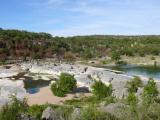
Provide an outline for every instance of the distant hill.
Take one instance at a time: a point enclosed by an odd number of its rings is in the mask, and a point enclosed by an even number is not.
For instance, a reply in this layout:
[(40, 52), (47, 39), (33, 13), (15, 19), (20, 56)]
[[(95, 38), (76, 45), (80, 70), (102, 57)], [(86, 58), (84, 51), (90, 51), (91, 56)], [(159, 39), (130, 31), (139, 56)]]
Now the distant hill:
[(131, 56), (137, 55), (144, 56), (149, 54), (152, 55), (159, 55), (160, 53), (160, 36), (158, 35), (153, 35), (131, 36), (125, 36), (103, 35), (81, 36), (68, 37), (64, 38), (65, 37), (52, 37), (52, 35), (47, 33), (38, 33), (25, 31), (15, 30), (5, 30), (1, 28), (0, 29), (0, 58), (1, 60), (12, 59), (31, 59), (31, 58), (35, 59), (46, 58), (55, 57), (59, 59), (64, 59), (73, 60), (78, 58), (82, 58), (87, 59), (98, 57), (109, 56), (114, 51), (119, 52), (120, 55), (124, 55)]

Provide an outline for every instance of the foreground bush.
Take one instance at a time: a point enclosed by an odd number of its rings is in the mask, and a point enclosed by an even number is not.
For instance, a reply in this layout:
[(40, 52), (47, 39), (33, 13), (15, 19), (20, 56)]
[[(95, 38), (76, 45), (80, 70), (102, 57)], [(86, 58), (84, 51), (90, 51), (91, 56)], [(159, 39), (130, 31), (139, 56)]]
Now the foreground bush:
[(92, 93), (99, 99), (107, 97), (112, 95), (112, 86), (110, 83), (108, 86), (101, 81), (95, 81), (95, 83), (91, 86), (92, 90)]
[(127, 101), (129, 105), (134, 106), (138, 103), (138, 99), (135, 94), (136, 93), (129, 93), (128, 98), (127, 96)]
[(144, 88), (143, 94), (144, 102), (147, 104), (149, 104), (155, 101), (158, 96), (159, 92), (156, 85), (155, 81), (152, 79), (150, 79), (147, 84)]
[(28, 106), (26, 100), (20, 101), (15, 97), (12, 97), (12, 103), (11, 104), (7, 104), (4, 106), (2, 108), (0, 112), (0, 120), (18, 120), (18, 118), (19, 118), (21, 114), (23, 114), (27, 112)]
[(92, 105), (90, 105), (82, 109), (82, 112), (79, 120), (118, 120), (116, 117), (108, 113), (105, 113), (97, 109), (96, 106)]
[(65, 95), (66, 94), (73, 91), (74, 88), (75, 90), (76, 86), (76, 81), (73, 75), (71, 75), (67, 73), (61, 73), (59, 80), (51, 85), (51, 89), (54, 95), (61, 97), (64, 97)]

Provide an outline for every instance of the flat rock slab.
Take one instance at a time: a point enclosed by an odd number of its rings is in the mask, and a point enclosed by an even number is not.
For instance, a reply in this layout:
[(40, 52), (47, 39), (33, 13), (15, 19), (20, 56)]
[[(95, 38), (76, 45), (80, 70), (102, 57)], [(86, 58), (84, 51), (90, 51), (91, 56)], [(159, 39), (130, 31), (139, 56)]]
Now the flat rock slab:
[(13, 81), (5, 79), (1, 79), (3, 80), (0, 80), (0, 106), (1, 106), (7, 103), (11, 100), (11, 96), (13, 96), (13, 95), (17, 97), (17, 99), (22, 100), (23, 100), (24, 96), (25, 98), (26, 92), (26, 90), (22, 87), (24, 86), (23, 81)]
[(58, 78), (59, 76), (62, 72), (66, 72), (75, 76), (76, 79), (79, 87), (85, 87), (83, 86), (90, 88), (94, 81), (92, 80), (94, 79), (99, 80), (99, 79), (103, 81), (103, 82), (107, 84), (111, 83), (113, 86), (114, 91), (113, 93), (116, 97), (121, 98), (128, 93), (125, 87), (127, 81), (131, 79), (133, 77), (127, 75), (114, 73), (113, 71), (110, 71), (103, 68), (98, 68), (85, 65), (75, 64), (69, 64), (63, 63), (59, 64), (57, 63), (55, 67), (54, 63), (50, 64), (40, 63), (41, 64), (31, 63), (22, 63), (21, 65), (23, 69), (29, 69), (30, 72), (35, 73), (43, 74), (45, 73), (53, 75), (53, 76)]

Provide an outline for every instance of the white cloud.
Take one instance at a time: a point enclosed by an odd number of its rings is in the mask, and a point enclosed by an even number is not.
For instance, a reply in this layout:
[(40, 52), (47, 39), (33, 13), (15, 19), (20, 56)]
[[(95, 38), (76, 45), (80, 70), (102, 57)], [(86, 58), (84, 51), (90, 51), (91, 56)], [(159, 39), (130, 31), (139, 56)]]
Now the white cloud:
[[(95, 34), (139, 34), (147, 31), (146, 28), (150, 26), (154, 26), (156, 27), (154, 23), (159, 23), (157, 18), (159, 14), (160, 9), (158, 7), (157, 1), (155, 0), (151, 1), (141, 0), (44, 0), (38, 3), (32, 5), (36, 5), (37, 9), (36, 10), (41, 12), (38, 13), (44, 15), (49, 18), (48, 19), (48, 20), (43, 21), (44, 25), (48, 26), (50, 27), (46, 30), (54, 35), (61, 35), (65, 36), (72, 35)], [(55, 28), (55, 24), (59, 24), (59, 28)], [(54, 27), (51, 29), (50, 25)]]

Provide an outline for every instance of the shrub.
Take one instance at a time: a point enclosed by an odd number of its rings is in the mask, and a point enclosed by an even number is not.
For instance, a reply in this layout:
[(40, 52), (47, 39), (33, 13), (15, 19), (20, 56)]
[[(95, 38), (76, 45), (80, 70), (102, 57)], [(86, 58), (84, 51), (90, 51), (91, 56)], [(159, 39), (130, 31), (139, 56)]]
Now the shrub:
[(73, 107), (69, 106), (59, 106), (56, 110), (57, 116), (59, 119), (57, 120), (71, 120), (71, 114), (73, 111)]
[(88, 59), (95, 57), (94, 56), (93, 50), (92, 50), (88, 48), (84, 49), (84, 50), (82, 54), (83, 58)]
[(138, 98), (136, 97), (135, 93), (129, 93), (128, 98), (127, 96), (127, 101), (129, 105), (135, 106), (138, 102)]
[(89, 105), (91, 106), (88, 106), (82, 109), (82, 112), (80, 117), (81, 119), (79, 120), (106, 120), (106, 116), (105, 113), (102, 112), (97, 109), (94, 105)]
[(92, 90), (92, 92), (98, 99), (107, 97), (112, 95), (112, 85), (111, 84), (107, 86), (108, 85), (106, 85), (101, 81), (95, 81), (95, 83), (91, 86)]
[(151, 60), (155, 60), (157, 59), (153, 56), (152, 55)]
[(144, 101), (146, 104), (150, 104), (150, 103), (154, 102), (157, 97), (159, 93), (158, 89), (157, 88), (156, 84), (154, 80), (150, 78), (147, 84), (144, 88), (143, 95)]
[(45, 106), (40, 105), (42, 106), (38, 105), (34, 105), (30, 107), (29, 106), (28, 113), (32, 116), (33, 116), (38, 119), (41, 119), (42, 113), (45, 108)]
[(61, 73), (59, 80), (55, 83), (54, 82), (51, 86), (51, 89), (54, 95), (61, 97), (64, 97), (65, 95), (66, 94), (72, 91), (73, 91), (74, 88), (76, 88), (76, 81), (73, 75), (71, 75), (67, 73)]
[(70, 52), (65, 52), (64, 56), (64, 60), (65, 59), (68, 61), (73, 61), (75, 58), (74, 53)]
[(12, 103), (11, 104), (7, 104), (4, 106), (2, 108), (0, 112), (0, 120), (17, 120), (19, 118), (21, 114), (26, 112), (28, 107), (28, 106), (25, 99), (23, 101), (19, 101), (16, 97), (12, 96)]
[(128, 82), (127, 83), (128, 92), (133, 93), (131, 92), (136, 93), (138, 89), (138, 87), (142, 87), (142, 82), (140, 78), (136, 76), (135, 75), (134, 79)]
[(105, 98), (105, 105), (107, 105), (111, 103), (115, 103), (117, 101), (116, 97), (112, 96), (108, 96), (110, 97)]

